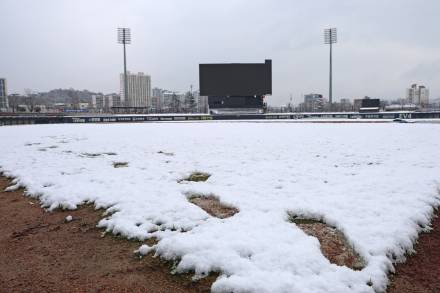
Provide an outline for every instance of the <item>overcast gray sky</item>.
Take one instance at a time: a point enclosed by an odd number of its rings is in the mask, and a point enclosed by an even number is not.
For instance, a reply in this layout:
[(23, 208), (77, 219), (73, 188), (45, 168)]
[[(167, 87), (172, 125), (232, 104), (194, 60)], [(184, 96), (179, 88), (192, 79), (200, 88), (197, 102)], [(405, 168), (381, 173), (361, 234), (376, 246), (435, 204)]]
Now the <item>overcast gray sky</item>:
[(122, 70), (122, 47), (116, 43), (116, 27), (125, 26), (132, 28), (133, 44), (128, 47), (128, 68), (132, 71), (141, 71), (152, 75), (152, 86), (176, 90), (188, 90), (191, 83), (198, 88), (198, 64), (206, 62), (262, 62), (266, 59), (273, 59), (273, 95), (267, 102), (277, 105), (287, 103), (291, 94), (297, 103), (306, 92), (322, 93), (327, 97), (328, 87), (328, 48), (323, 43), (323, 29), (329, 26), (337, 27), (339, 41), (334, 50), (334, 97), (358, 98), (366, 95), (382, 98), (404, 97), (405, 88), (414, 82), (426, 84), (431, 90), (431, 98), (440, 98), (440, 0), (155, 0), (0, 0), (0, 77), (8, 78), (9, 92), (22, 92), (25, 87), (38, 91), (69, 87), (105, 92), (119, 92), (119, 74)]

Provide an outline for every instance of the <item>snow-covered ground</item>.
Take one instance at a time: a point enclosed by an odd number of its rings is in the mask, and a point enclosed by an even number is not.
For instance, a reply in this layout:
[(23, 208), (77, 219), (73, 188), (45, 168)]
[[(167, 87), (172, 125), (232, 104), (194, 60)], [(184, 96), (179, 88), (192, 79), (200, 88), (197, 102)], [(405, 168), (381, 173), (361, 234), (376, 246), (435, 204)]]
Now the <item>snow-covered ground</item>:
[[(73, 209), (86, 201), (93, 201), (97, 207), (107, 207), (111, 212), (98, 224), (115, 233), (142, 239), (156, 237), (161, 240), (153, 249), (156, 254), (168, 259), (180, 259), (177, 271), (194, 270), (199, 278), (211, 271), (222, 272), (212, 288), (216, 292), (371, 292), (384, 289), (387, 283), (387, 271), (392, 269), (391, 259), (403, 260), (405, 252), (411, 250), (419, 232), (428, 227), (434, 206), (440, 205), (438, 190), (440, 183), (440, 126), (432, 124), (304, 124), (282, 123), (226, 123), (189, 123), (21, 126), (0, 127), (0, 170), (16, 178), (17, 185), (26, 186), (30, 195), (39, 196), (43, 205), (51, 209), (61, 207)], [(368, 264), (360, 272), (332, 264), (322, 255), (317, 238), (308, 236), (294, 224), (287, 221), (287, 212), (321, 218), (340, 229)], [(240, 212), (228, 219), (215, 218), (187, 200), (186, 192), (216, 195), (221, 201), (238, 208)], [(195, 170), (213, 174), (207, 182), (177, 183)], [(114, 168), (113, 162), (129, 162), (127, 167)], [(150, 250), (144, 246), (142, 252)]]

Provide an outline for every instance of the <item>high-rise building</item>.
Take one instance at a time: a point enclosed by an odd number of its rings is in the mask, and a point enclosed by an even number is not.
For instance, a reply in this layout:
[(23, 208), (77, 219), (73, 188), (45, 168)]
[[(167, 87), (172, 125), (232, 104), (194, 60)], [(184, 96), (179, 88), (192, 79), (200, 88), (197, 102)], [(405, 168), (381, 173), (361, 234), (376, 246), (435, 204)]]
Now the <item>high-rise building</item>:
[(161, 112), (163, 105), (163, 94), (164, 90), (156, 87), (152, 89), (151, 107), (153, 111)]
[(98, 95), (92, 95), (92, 105), (93, 109), (100, 111), (110, 112), (112, 109), (112, 107), (116, 107), (120, 106), (120, 99), (119, 95), (113, 94), (104, 95), (100, 94), (96, 94)]
[(151, 109), (154, 111), (158, 112), (162, 110), (162, 99), (159, 97), (153, 95), (151, 99)]
[(155, 87), (155, 88), (152, 89), (152, 95), (153, 97), (162, 98), (163, 96), (163, 92), (164, 90), (160, 88)]
[(184, 93), (166, 90), (162, 90), (162, 109), (166, 111), (176, 112), (176, 113), (181, 111), (184, 105), (185, 99), (185, 95)]
[(121, 103), (125, 106), (132, 107), (146, 107), (151, 106), (151, 77), (141, 72), (134, 74), (127, 72), (128, 97), (125, 97), (124, 78), (124, 74), (120, 74)]
[(341, 98), (339, 105), (339, 107), (338, 111), (352, 111), (353, 107), (353, 106), (350, 99), (346, 98)]
[(195, 98), (197, 105), (197, 112), (202, 113), (208, 113), (208, 97), (206, 96), (200, 96), (200, 92), (199, 91), (195, 91), (193, 94)]
[(418, 86), (417, 84), (412, 84), (410, 88), (406, 90), (406, 98), (408, 103), (413, 104), (420, 105), (424, 105), (429, 104), (429, 89), (422, 85)]
[(5, 78), (0, 78), (0, 112), (4, 112), (8, 111), (9, 106), (8, 101), (7, 87), (7, 83)]
[(173, 98), (175, 93), (171, 91), (167, 90), (164, 90), (162, 93), (162, 106), (167, 112), (171, 107), (172, 109), (173, 103)]
[(323, 95), (319, 94), (308, 94), (304, 95), (304, 111), (309, 112), (314, 112), (323, 111), (325, 102), (324, 101)]
[(102, 110), (104, 107), (104, 96), (100, 94), (96, 95), (92, 95), (92, 107), (97, 110)]

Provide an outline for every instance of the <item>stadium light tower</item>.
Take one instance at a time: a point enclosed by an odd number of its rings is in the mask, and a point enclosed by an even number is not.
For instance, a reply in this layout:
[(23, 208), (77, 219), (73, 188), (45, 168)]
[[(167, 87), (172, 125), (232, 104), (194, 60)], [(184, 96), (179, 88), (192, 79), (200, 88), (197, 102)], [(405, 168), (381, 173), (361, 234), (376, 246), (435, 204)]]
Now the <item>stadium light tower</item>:
[(127, 78), (126, 59), (126, 44), (131, 44), (131, 33), (130, 28), (119, 28), (117, 29), (118, 35), (118, 42), (119, 44), (123, 44), (123, 48), (124, 66), (124, 101), (126, 104), (126, 102), (128, 98), (128, 82)]
[(332, 106), (332, 101), (333, 103), (332, 94), (332, 44), (337, 43), (337, 29), (335, 28), (329, 28), (324, 30), (324, 40), (325, 44), (329, 44), (330, 46), (330, 55), (329, 74), (329, 97), (330, 109)]

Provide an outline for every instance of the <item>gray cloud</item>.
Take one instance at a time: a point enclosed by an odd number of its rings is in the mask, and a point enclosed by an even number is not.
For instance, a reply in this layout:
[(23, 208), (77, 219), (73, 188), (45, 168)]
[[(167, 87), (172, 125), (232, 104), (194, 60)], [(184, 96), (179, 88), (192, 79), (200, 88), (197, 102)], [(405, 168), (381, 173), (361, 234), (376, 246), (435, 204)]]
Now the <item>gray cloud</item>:
[(121, 47), (116, 44), (116, 26), (128, 26), (132, 28), (133, 42), (128, 51), (129, 70), (146, 72), (152, 75), (153, 86), (182, 90), (198, 84), (198, 64), (202, 62), (261, 62), (266, 58), (273, 58), (274, 94), (269, 100), (273, 105), (287, 102), (291, 93), (298, 102), (303, 93), (314, 92), (327, 93), (328, 73), (328, 50), (322, 43), (322, 29), (330, 25), (339, 27), (339, 42), (335, 47), (335, 96), (353, 98), (367, 95), (388, 98), (402, 97), (406, 86), (415, 81), (426, 84), (436, 98), (440, 92), (440, 85), (437, 73), (440, 39), (435, 37), (438, 33), (440, 2), (436, 0), (336, 0), (332, 1), (322, 0), (309, 1), (301, 0), (172, 0), (152, 1), (130, 0), (126, 1), (106, 0), (1, 0), (0, 5), (0, 33), (3, 39), (0, 49), (0, 76), (7, 77), (12, 91), (22, 91), (23, 87), (41, 90), (62, 87), (71, 87), (108, 92), (119, 91), (118, 74), (122, 68)]

